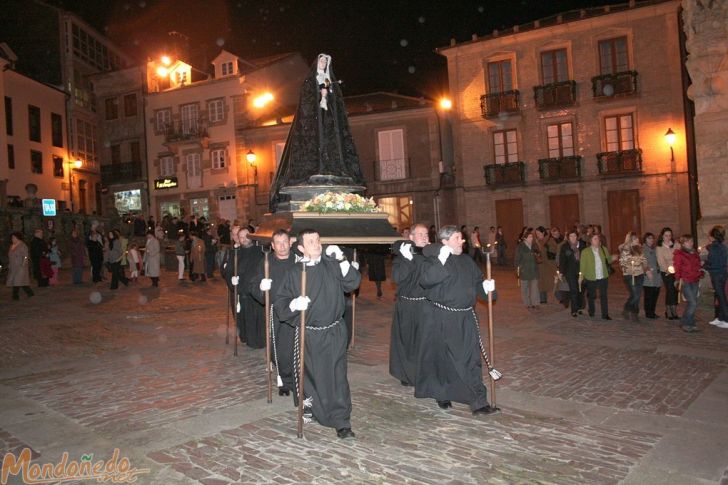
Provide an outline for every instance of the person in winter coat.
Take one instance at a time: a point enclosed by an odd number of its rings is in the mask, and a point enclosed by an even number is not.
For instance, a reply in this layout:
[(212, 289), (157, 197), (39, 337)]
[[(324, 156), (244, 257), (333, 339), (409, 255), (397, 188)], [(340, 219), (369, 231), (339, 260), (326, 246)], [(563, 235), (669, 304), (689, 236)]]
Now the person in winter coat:
[(699, 254), (694, 249), (694, 243), (691, 235), (687, 234), (679, 238), (680, 249), (676, 250), (673, 255), (674, 274), (677, 286), (682, 286), (682, 293), (686, 301), (686, 306), (681, 319), (681, 326), (682, 330), (689, 333), (698, 331), (694, 319), (694, 315), (697, 307), (698, 285), (699, 281), (703, 276)]
[(728, 250), (724, 244), (725, 234), (724, 230), (722, 226), (714, 226), (709, 233), (710, 244), (706, 247), (708, 254), (704, 267), (709, 274), (718, 304), (717, 311), (717, 317), (709, 323), (720, 328), (728, 328), (728, 303), (726, 293), (726, 282), (728, 267)]
[(190, 234), (192, 240), (190, 254), (190, 258), (193, 275), (193, 280), (197, 281), (198, 277), (202, 283), (206, 281), (205, 254), (206, 249), (204, 241), (199, 237), (197, 231), (192, 231)]
[(154, 232), (150, 230), (147, 233), (145, 251), (143, 259), (145, 272), (146, 276), (150, 277), (152, 281), (152, 286), (157, 287), (159, 286), (160, 265), (161, 258), (160, 241), (154, 236)]
[(129, 247), (128, 252), (128, 259), (130, 267), (130, 277), (132, 281), (136, 283), (139, 275), (142, 268), (142, 257), (138, 248), (136, 244), (132, 243)]
[(8, 254), (9, 266), (9, 270), (6, 281), (6, 286), (11, 287), (13, 300), (18, 300), (21, 287), (28, 297), (35, 295), (30, 286), (30, 276), (29, 272), (30, 264), (28, 246), (23, 242), (21, 233), (16, 232), (11, 235), (10, 248)]
[(40, 265), (43, 252), (47, 250), (47, 244), (43, 237), (43, 229), (36, 229), (34, 232), (34, 236), (30, 243), (30, 256), (32, 265), (33, 275), (37, 282), (39, 287), (48, 286), (47, 278), (43, 278)]
[(175, 243), (175, 255), (178, 262), (178, 280), (180, 281), (185, 279), (184, 276), (186, 256), (187, 253), (186, 248), (186, 237), (183, 232), (179, 232), (178, 235), (177, 240)]
[(653, 319), (659, 318), (656, 312), (656, 307), (662, 283), (662, 279), (657, 260), (655, 235), (649, 232), (643, 236), (643, 253), (647, 261), (647, 265), (651, 271), (651, 275), (645, 275), (643, 290), (644, 292), (644, 308), (646, 318)]
[(102, 269), (104, 257), (104, 244), (103, 237), (100, 232), (97, 231), (96, 226), (93, 225), (86, 242), (87, 249), (92, 271), (92, 280), (94, 283), (102, 281)]
[(639, 238), (634, 231), (630, 231), (626, 236), (623, 244), (619, 246), (620, 254), (619, 261), (623, 276), (624, 281), (629, 291), (629, 295), (627, 301), (625, 302), (622, 315), (625, 320), (631, 319), (635, 322), (639, 322), (639, 303), (644, 283), (645, 275), (649, 272), (651, 273), (642, 249)]
[(109, 249), (107, 255), (107, 263), (111, 273), (111, 280), (110, 289), (117, 289), (120, 282), (126, 286), (128, 286), (129, 281), (125, 275), (121, 263), (124, 256), (120, 237), (118, 231), (110, 231), (108, 234), (108, 241)]
[(68, 246), (71, 259), (72, 273), (72, 279), (74, 284), (81, 284), (83, 277), (83, 271), (85, 260), (86, 249), (84, 243), (78, 235), (78, 232), (75, 228), (71, 233), (71, 237)]
[(661, 232), (658, 238), (656, 251), (658, 264), (666, 291), (665, 300), (666, 309), (665, 316), (670, 320), (675, 320), (679, 319), (677, 312), (678, 298), (678, 294), (675, 283), (676, 280), (674, 272), (673, 255), (675, 250), (679, 249), (679, 244), (674, 242), (672, 230), (668, 227), (664, 227)]
[(383, 295), (382, 288), (382, 282), (386, 280), (386, 272), (385, 265), (387, 253), (380, 250), (373, 249), (366, 252), (366, 258), (368, 269), (368, 279), (376, 284), (377, 292), (377, 298), (381, 299)]
[(51, 237), (49, 240), (49, 258), (51, 262), (52, 271), (52, 275), (49, 279), (50, 285), (58, 285), (58, 279), (59, 271), (61, 267), (61, 253), (57, 241), (56, 237)]
[(567, 239), (560, 247), (558, 258), (558, 268), (568, 284), (569, 288), (569, 299), (571, 306), (571, 316), (575, 317), (582, 312), (583, 304), (579, 280), (580, 262), (581, 251), (585, 246), (584, 242), (579, 239), (579, 235), (576, 231), (572, 231), (567, 235)]
[(550, 238), (549, 231), (541, 225), (535, 231), (535, 241), (538, 248), (539, 257), (537, 259), (539, 276), (538, 280), (540, 303), (545, 305), (548, 301), (548, 292), (553, 289), (556, 270), (556, 264), (555, 260), (556, 256), (555, 247), (555, 243), (553, 246), (554, 252), (550, 251)]
[(514, 263), (517, 269), (517, 273), (521, 286), (521, 293), (523, 302), (527, 308), (536, 308), (540, 303), (540, 299), (538, 282), (539, 274), (538, 261), (540, 254), (537, 246), (534, 240), (533, 228), (526, 228), (522, 234), (522, 238), (516, 249), (515, 259)]
[(601, 235), (593, 233), (589, 237), (590, 244), (583, 249), (580, 256), (580, 271), (582, 275), (587, 295), (588, 311), (590, 317), (595, 317), (595, 302), (597, 291), (599, 292), (601, 312), (602, 319), (607, 321), (612, 320), (608, 313), (608, 280), (610, 273), (610, 266), (613, 260), (613, 256), (609, 254), (608, 249), (602, 244)]

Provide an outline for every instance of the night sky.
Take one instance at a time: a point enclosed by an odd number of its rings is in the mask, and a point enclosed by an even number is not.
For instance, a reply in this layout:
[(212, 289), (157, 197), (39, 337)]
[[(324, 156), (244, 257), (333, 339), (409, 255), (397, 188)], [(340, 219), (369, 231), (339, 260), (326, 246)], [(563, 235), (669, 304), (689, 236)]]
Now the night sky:
[(460, 42), (469, 40), (473, 33), (482, 35), (568, 10), (619, 2), (603, 0), (435, 0), (431, 1), (361, 0), (320, 1), (288, 0), (133, 0), (100, 1), (96, 0), (48, 1), (76, 13), (140, 60), (172, 48), (175, 38), (168, 35), (170, 31), (179, 32), (189, 39), (188, 56), (196, 67), (203, 69), (222, 47), (245, 58), (263, 57), (283, 52), (298, 51), (311, 63), (319, 51), (333, 55), (333, 68), (347, 95), (381, 90), (416, 96), (435, 98), (447, 91), (446, 62), (434, 49), (449, 45), (451, 37)]

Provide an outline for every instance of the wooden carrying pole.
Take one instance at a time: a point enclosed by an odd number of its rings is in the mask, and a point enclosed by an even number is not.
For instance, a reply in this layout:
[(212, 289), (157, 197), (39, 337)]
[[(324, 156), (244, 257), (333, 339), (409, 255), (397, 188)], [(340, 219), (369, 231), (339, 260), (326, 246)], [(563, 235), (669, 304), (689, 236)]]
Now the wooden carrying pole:
[[(487, 298), (488, 310), (488, 340), (490, 363), (493, 368), (495, 368), (494, 347), (493, 315), (493, 307), (492, 292), (488, 292)], [(494, 409), (496, 405), (495, 379), (490, 375), (491, 401), (491, 405)], [(487, 279), (491, 280), (491, 261), (490, 254), (489, 251), (486, 255), (486, 269)]]
[[(355, 347), (356, 325), (356, 302), (357, 300), (356, 289), (352, 291), (352, 329), (351, 344), (350, 346), (353, 350)], [(357, 262), (357, 250), (358, 249), (354, 248), (353, 253), (353, 262)]]
[[(304, 397), (305, 354), (305, 318), (306, 310), (301, 310), (300, 314), (299, 333), (299, 361), (298, 396), (297, 436), (299, 438), (303, 438), (303, 419)], [(306, 264), (305, 260), (302, 264), (301, 287), (301, 296), (306, 297)]]
[[(237, 325), (238, 319), (238, 287), (237, 283), (234, 287), (234, 296), (233, 307), (235, 314), (235, 327), (236, 329), (234, 343), (234, 356), (238, 356), (238, 341), (240, 337), (239, 330)], [(234, 255), (234, 269), (233, 273), (235, 277), (238, 277), (237, 252), (235, 247), (233, 247)]]
[(231, 297), (232, 295), (228, 286), (226, 289), (226, 326), (226, 337), (225, 344), (228, 345), (229, 343), (229, 328), (231, 308)]
[[(266, 340), (265, 363), (267, 382), (267, 402), (272, 404), (272, 370), (270, 356), (271, 329), (270, 328), (270, 291), (266, 289), (265, 294), (265, 319), (264, 317), (266, 333), (265, 331)], [(263, 249), (264, 255), (264, 275), (265, 279), (269, 279), (269, 259), (270, 249), (268, 250)]]

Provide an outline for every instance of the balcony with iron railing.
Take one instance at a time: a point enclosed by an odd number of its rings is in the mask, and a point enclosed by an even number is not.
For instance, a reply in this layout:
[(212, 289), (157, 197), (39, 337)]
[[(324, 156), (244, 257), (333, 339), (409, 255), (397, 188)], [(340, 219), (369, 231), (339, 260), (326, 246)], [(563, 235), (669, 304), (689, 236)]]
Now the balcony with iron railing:
[(539, 171), (540, 179), (544, 182), (560, 182), (572, 180), (577, 180), (581, 178), (581, 174), (582, 156), (565, 156), (567, 157), (539, 159)]
[(629, 150), (606, 152), (599, 153), (596, 155), (598, 166), (599, 174), (605, 176), (636, 175), (642, 172), (642, 149), (629, 149)]
[(569, 81), (557, 82), (534, 87), (534, 96), (537, 109), (542, 110), (547, 110), (560, 108), (574, 105), (576, 101), (576, 82), (570, 79)]
[(167, 124), (164, 129), (165, 143), (181, 142), (194, 141), (208, 137), (207, 124), (203, 119), (187, 119), (185, 120), (177, 121)]
[(400, 181), (408, 178), (411, 173), (411, 158), (398, 158), (396, 159), (374, 160), (373, 164), (374, 166), (375, 180), (379, 182)]
[(521, 185), (525, 183), (525, 163), (520, 161), (511, 163), (484, 165), (484, 171), (486, 184), (492, 188), (497, 188), (505, 186)]
[(101, 176), (102, 184), (106, 186), (116, 183), (124, 183), (138, 181), (142, 180), (142, 164), (139, 160), (135, 162), (121, 163), (116, 163), (104, 165), (101, 166)]
[(519, 101), (520, 94), (518, 90), (511, 90), (503, 92), (487, 94), (481, 95), (481, 113), (483, 118), (490, 118), (497, 117), (502, 114), (511, 114), (520, 112)]
[(592, 87), (594, 99), (608, 99), (623, 96), (628, 96), (637, 93), (638, 87), (638, 73), (634, 70), (596, 76), (592, 78)]

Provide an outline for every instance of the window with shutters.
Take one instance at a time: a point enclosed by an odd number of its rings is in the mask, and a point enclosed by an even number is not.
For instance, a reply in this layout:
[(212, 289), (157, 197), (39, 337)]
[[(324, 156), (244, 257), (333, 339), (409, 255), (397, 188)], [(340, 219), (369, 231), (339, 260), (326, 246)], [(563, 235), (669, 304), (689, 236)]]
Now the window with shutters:
[(186, 135), (196, 134), (198, 130), (199, 114), (199, 107), (197, 103), (190, 104), (182, 105), (180, 109), (182, 133)]
[(627, 150), (635, 149), (635, 141), (633, 121), (633, 116), (631, 113), (605, 117), (605, 128), (606, 150), (609, 152), (613, 152)]
[(548, 154), (549, 158), (561, 158), (574, 155), (573, 128), (573, 124), (570, 122), (564, 122), (562, 123), (552, 124), (547, 126), (547, 136)]
[(114, 97), (105, 99), (105, 120), (116, 120), (118, 117), (118, 102), (116, 97)]
[(216, 123), (224, 120), (224, 99), (214, 99), (207, 102), (208, 118), (211, 123)]
[(164, 134), (169, 129), (171, 129), (171, 109), (161, 109), (156, 111), (155, 116), (155, 131), (159, 134)]
[(174, 158), (170, 156), (166, 156), (159, 159), (159, 173), (161, 177), (175, 176)]
[(210, 151), (211, 159), (212, 169), (221, 169), (225, 168), (226, 164), (226, 149), (215, 149)]
[(187, 180), (188, 188), (198, 188), (202, 186), (201, 171), (201, 158), (199, 153), (192, 153), (186, 155), (185, 159), (187, 168)]
[(502, 131), (497, 131), (493, 133), (494, 158), (495, 164), (513, 163), (518, 161), (518, 155), (517, 130), (504, 130)]
[(64, 178), (64, 162), (63, 158), (55, 155), (52, 156), (53, 164), (53, 172), (55, 177)]
[(629, 61), (627, 36), (614, 38), (599, 41), (600, 74), (612, 74), (629, 71)]
[(51, 113), (52, 142), (52, 146), (62, 148), (63, 146), (63, 120), (61, 115), (56, 113)]
[(124, 114), (126, 117), (137, 116), (137, 98), (135, 93), (124, 95)]
[(566, 48), (546, 51), (541, 53), (541, 67), (543, 84), (548, 84), (566, 81), (569, 79), (568, 71), (567, 52)]
[(501, 61), (488, 62), (487, 68), (488, 70), (488, 92), (492, 94), (497, 93), (502, 93), (513, 90), (513, 81), (512, 64), (510, 59), (500, 60)]
[(407, 177), (406, 168), (406, 162), (404, 150), (404, 134), (403, 129), (396, 129), (392, 130), (384, 130), (378, 132), (378, 150), (379, 158), (378, 162), (379, 174), (378, 180), (382, 181), (403, 179)]

